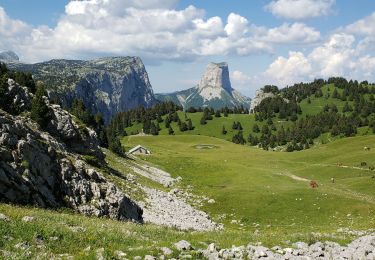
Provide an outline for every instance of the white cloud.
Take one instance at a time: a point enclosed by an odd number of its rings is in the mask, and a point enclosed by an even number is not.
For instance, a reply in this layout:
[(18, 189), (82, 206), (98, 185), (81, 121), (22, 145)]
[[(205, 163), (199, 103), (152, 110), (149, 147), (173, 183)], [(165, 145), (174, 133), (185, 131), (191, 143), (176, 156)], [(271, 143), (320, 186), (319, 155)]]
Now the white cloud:
[(355, 51), (353, 48), (353, 44), (355, 40), (354, 36), (346, 34), (333, 34), (328, 41), (321, 46), (314, 49), (310, 54), (309, 59), (313, 61), (316, 65), (317, 74), (324, 77), (337, 76), (345, 76), (349, 70), (355, 66)]
[(225, 27), (225, 30), (227, 34), (230, 38), (237, 39), (243, 37), (248, 31), (248, 20), (245, 18), (237, 14), (232, 13), (228, 15), (227, 24)]
[(245, 86), (250, 84), (252, 80), (252, 78), (244, 73), (240, 71), (236, 70), (232, 72), (230, 76), (232, 84), (236, 89), (236, 86)]
[(289, 19), (295, 19), (297, 20), (322, 16), (327, 15), (331, 12), (331, 7), (335, 4), (335, 0), (274, 0), (264, 7), (269, 11), (276, 16)]
[[(37, 61), (55, 58), (88, 58), (106, 55), (136, 55), (149, 60), (179, 60), (186, 61), (195, 59), (202, 56), (229, 55), (234, 55), (244, 56), (262, 53), (272, 53), (278, 44), (293, 43), (310, 43), (320, 39), (320, 33), (313, 28), (300, 23), (290, 24), (284, 24), (279, 27), (271, 28), (260, 27), (250, 23), (246, 18), (234, 13), (229, 14), (225, 22), (219, 17), (205, 17), (205, 11), (192, 6), (179, 10), (174, 9), (178, 0), (84, 0), (82, 1), (70, 1), (66, 6), (65, 11), (54, 28), (50, 28), (46, 26), (32, 27), (20, 21), (10, 19), (1, 8), (0, 17), (6, 17), (7, 23), (1, 22), (0, 27), (4, 24), (14, 24), (28, 29), (22, 31), (22, 38), (18, 37), (16, 43), (8, 41), (7, 45), (21, 54), (21, 58), (26, 61)], [(7, 38), (12, 39), (16, 37), (15, 29), (2, 29), (8, 33)]]
[(346, 27), (346, 31), (349, 33), (370, 36), (375, 34), (375, 12), (370, 15), (351, 24)]
[(264, 77), (272, 81), (272, 84), (276, 84), (282, 86), (290, 85), (291, 84), (305, 80), (311, 72), (312, 71), (312, 67), (308, 59), (304, 55), (303, 53), (299, 52), (289, 52), (289, 57), (287, 58), (280, 56), (273, 62), (269, 65), (268, 69), (264, 72)]
[(285, 23), (278, 27), (271, 28), (262, 32), (258, 38), (266, 42), (277, 43), (294, 43), (299, 44), (312, 43), (320, 40), (320, 32), (311, 27), (309, 27), (302, 23), (295, 23), (291, 24)]
[(19, 20), (14, 20), (9, 17), (4, 10), (0, 5), (0, 49), (13, 49), (13, 46), (16, 46), (19, 41), (24, 39), (26, 35), (30, 34), (31, 30), (31, 27), (27, 25), (27, 24)]

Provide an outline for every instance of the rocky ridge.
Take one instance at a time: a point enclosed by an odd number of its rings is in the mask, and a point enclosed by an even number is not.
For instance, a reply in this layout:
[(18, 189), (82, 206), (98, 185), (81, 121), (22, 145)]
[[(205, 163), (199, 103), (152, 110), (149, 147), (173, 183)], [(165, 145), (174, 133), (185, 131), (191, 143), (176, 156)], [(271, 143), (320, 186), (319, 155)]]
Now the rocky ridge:
[(69, 107), (75, 98), (83, 100), (84, 104), (93, 113), (101, 113), (105, 121), (108, 123), (112, 116), (119, 112), (125, 111), (139, 106), (150, 107), (156, 102), (151, 84), (149, 80), (148, 75), (142, 60), (138, 57), (112, 57), (87, 61), (81, 60), (53, 60), (34, 64), (14, 63), (7, 63), (10, 68), (27, 72), (31, 72), (36, 80), (44, 82), (49, 95), (50, 99), (59, 101), (64, 108)]
[(19, 62), (19, 58), (17, 54), (12, 51), (2, 51), (4, 52), (0, 52), (0, 60), (6, 62)]
[[(135, 202), (130, 199), (117, 187), (105, 179), (101, 173), (88, 166), (82, 159), (82, 154), (95, 156), (97, 158), (105, 158), (98, 145), (98, 141), (95, 132), (88, 128), (80, 128), (74, 121), (73, 117), (59, 106), (50, 104), (45, 100), (52, 113), (52, 117), (46, 131), (42, 131), (39, 126), (25, 116), (13, 116), (0, 109), (0, 201), (51, 208), (68, 207), (86, 215), (103, 216), (121, 220), (130, 220), (142, 222), (142, 210)], [(12, 80), (8, 80), (9, 92), (13, 93), (13, 102), (19, 104), (19, 108), (26, 113), (31, 103), (32, 96), (26, 89), (17, 84)]]
[(207, 68), (198, 85), (190, 89), (172, 93), (170, 94), (159, 94), (155, 96), (161, 100), (171, 100), (178, 104), (182, 105), (186, 109), (190, 107), (201, 107), (205, 106), (217, 109), (227, 106), (227, 107), (244, 106), (245, 108), (249, 108), (251, 100), (232, 88), (230, 80), (228, 64), (224, 62), (222, 63), (212, 63), (208, 64)]

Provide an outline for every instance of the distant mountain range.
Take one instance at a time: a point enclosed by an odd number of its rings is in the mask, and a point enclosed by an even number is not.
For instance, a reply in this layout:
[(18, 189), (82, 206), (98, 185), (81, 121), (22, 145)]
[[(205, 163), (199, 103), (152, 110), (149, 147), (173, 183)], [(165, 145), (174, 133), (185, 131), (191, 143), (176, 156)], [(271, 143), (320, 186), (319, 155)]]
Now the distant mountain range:
[(205, 72), (201, 79), (200, 83), (196, 86), (192, 88), (167, 94), (157, 94), (156, 98), (163, 101), (170, 100), (181, 105), (186, 109), (190, 107), (211, 107), (218, 109), (226, 106), (228, 107), (243, 106), (249, 109), (250, 105), (251, 99), (243, 95), (239, 92), (232, 88), (229, 76), (228, 64), (224, 62), (222, 63), (210, 63), (207, 67)]
[(70, 107), (75, 98), (81, 99), (89, 110), (93, 113), (101, 113), (107, 124), (116, 113), (124, 111), (140, 106), (149, 107), (160, 101), (172, 101), (186, 108), (192, 107), (211, 107), (216, 108), (242, 106), (249, 109), (251, 100), (232, 88), (229, 76), (229, 71), (227, 63), (210, 63), (207, 68), (199, 84), (193, 88), (168, 94), (154, 94), (145, 66), (139, 57), (112, 57), (86, 61), (82, 60), (72, 60), (58, 59), (32, 64), (20, 63), (18, 55), (11, 51), (0, 52), (0, 61), (4, 62), (12, 69), (33, 73), (35, 80), (43, 82), (52, 100), (56, 100), (66, 108)]

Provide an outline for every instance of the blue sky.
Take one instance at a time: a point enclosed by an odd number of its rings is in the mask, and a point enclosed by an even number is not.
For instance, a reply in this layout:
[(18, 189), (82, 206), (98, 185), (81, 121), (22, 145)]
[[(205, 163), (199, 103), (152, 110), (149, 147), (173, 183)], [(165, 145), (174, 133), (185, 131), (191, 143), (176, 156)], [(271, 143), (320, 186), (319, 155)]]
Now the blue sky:
[(106, 56), (140, 56), (144, 61), (155, 92), (168, 92), (193, 87), (199, 80), (208, 62), (228, 61), (231, 74), (232, 86), (251, 97), (256, 89), (266, 84), (276, 84), (282, 87), (295, 82), (311, 80), (318, 77), (343, 76), (357, 79), (375, 81), (375, 25), (375, 1), (371, 0), (341, 0), (206, 0), (202, 1), (174, 0), (101, 0), (67, 1), (36, 0), (32, 1), (16, 0), (0, 0), (0, 50), (15, 50), (24, 62), (36, 62), (55, 58), (88, 59)]

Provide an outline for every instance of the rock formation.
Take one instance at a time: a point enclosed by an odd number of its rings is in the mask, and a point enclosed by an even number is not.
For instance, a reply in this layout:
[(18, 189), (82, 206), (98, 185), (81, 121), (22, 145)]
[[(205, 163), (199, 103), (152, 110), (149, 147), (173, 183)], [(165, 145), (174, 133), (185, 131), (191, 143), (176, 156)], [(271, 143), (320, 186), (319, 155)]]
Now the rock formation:
[(76, 60), (54, 60), (33, 64), (12, 63), (8, 64), (10, 68), (24, 71), (31, 72), (36, 80), (43, 81), (51, 99), (56, 100), (61, 103), (64, 108), (69, 107), (75, 98), (82, 99), (86, 107), (88, 107), (92, 113), (101, 113), (105, 121), (109, 122), (110, 118), (117, 113), (123, 111), (140, 106), (149, 107), (155, 103), (154, 93), (145, 68), (140, 58), (136, 57), (114, 57), (88, 61)]
[[(78, 126), (70, 114), (57, 105), (52, 105), (46, 100), (47, 105), (51, 111), (52, 117), (46, 128), (47, 131), (42, 131), (37, 124), (24, 116), (14, 116), (0, 109), (0, 201), (22, 204), (30, 204), (42, 207), (54, 208), (63, 207), (69, 207), (87, 215), (102, 216), (123, 220), (127, 219), (142, 222), (142, 210), (136, 203), (131, 200), (118, 188), (104, 178), (102, 174), (91, 168), (82, 160), (83, 156), (91, 155), (99, 160), (105, 158), (100, 149), (95, 132), (83, 126)], [(19, 105), (20, 111), (27, 112), (30, 107), (32, 94), (28, 93), (26, 88), (21, 87), (12, 80), (8, 80), (8, 91), (12, 93), (13, 103)]]
[(250, 105), (250, 99), (244, 96), (236, 90), (232, 88), (229, 76), (228, 64), (224, 62), (222, 63), (211, 63), (207, 66), (206, 70), (199, 83), (196, 87), (190, 89), (169, 94), (158, 94), (157, 98), (161, 100), (171, 100), (178, 104), (180, 104), (186, 109), (192, 106), (195, 107), (200, 107), (204, 106), (211, 107), (218, 109), (226, 106), (228, 107), (243, 106), (248, 109)]
[(251, 102), (250, 111), (251, 114), (257, 106), (265, 99), (267, 98), (271, 98), (275, 96), (275, 94), (271, 92), (267, 93), (265, 92), (261, 89), (260, 89), (256, 91), (256, 94), (254, 98)]
[(0, 52), (0, 60), (6, 62), (18, 62), (19, 60), (19, 58), (17, 54), (11, 51), (3, 51), (5, 52)]

